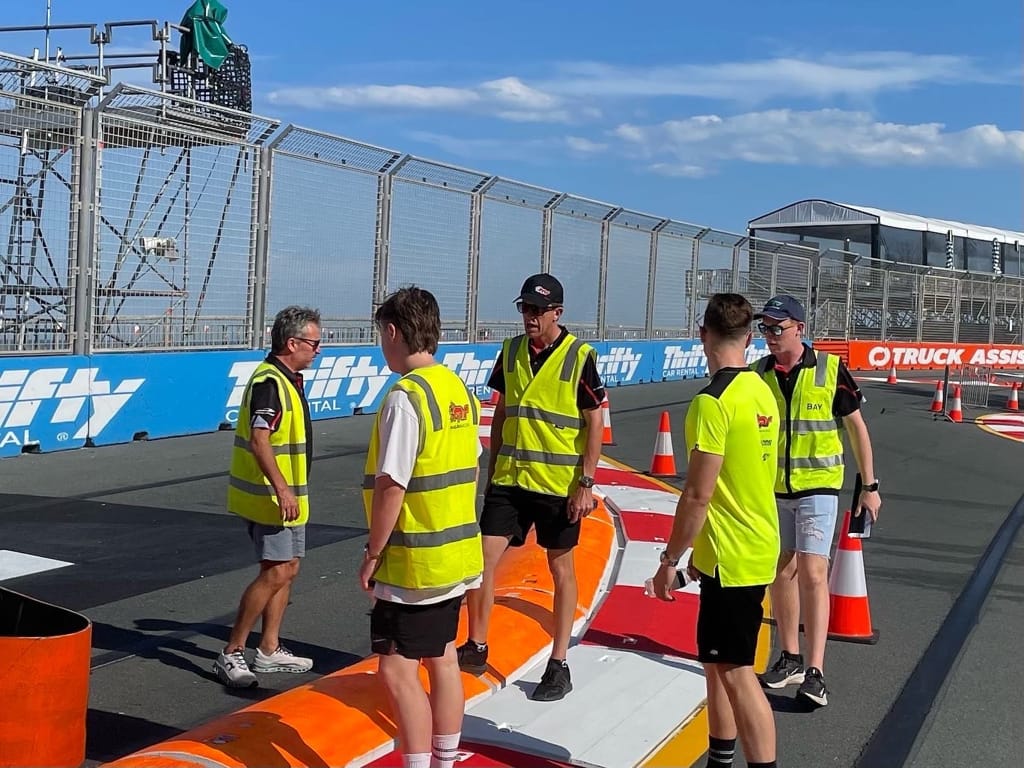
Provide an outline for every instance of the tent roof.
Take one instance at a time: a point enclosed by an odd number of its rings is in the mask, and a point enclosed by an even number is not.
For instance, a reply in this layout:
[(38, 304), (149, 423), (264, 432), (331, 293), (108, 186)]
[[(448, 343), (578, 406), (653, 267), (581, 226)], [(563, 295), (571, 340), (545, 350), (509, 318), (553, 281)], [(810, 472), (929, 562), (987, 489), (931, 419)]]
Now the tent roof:
[(1001, 242), (1024, 242), (1024, 233), (990, 227), (883, 210), (877, 208), (816, 199), (796, 202), (751, 220), (748, 224), (748, 229), (764, 229), (798, 227), (876, 224), (910, 230), (940, 233), (944, 235), (951, 230), (955, 236), (988, 241), (997, 240)]

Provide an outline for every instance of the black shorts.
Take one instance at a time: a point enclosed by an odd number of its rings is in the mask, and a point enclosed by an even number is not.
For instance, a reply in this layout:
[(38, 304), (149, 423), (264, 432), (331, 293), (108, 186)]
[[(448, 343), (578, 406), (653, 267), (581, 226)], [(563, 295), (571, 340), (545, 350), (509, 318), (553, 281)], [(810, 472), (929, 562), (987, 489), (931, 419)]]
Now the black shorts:
[(410, 659), (434, 658), (443, 656), (447, 645), (455, 640), (458, 628), (462, 595), (441, 602), (421, 606), (397, 603), (378, 599), (372, 609), (370, 622), (371, 652), (382, 655), (398, 654)]
[(484, 498), (480, 527), (483, 535), (508, 537), (512, 546), (522, 546), (531, 527), (536, 527), (537, 542), (542, 548), (557, 550), (574, 548), (579, 543), (580, 521), (571, 524), (568, 517), (568, 498), (538, 493), (511, 486), (499, 486), (491, 485)]
[(763, 617), (763, 602), (767, 585), (732, 587), (723, 587), (717, 576), (709, 576), (702, 573), (700, 580), (700, 598), (697, 631), (698, 660), (702, 663), (719, 663), (750, 667), (754, 664), (757, 640)]

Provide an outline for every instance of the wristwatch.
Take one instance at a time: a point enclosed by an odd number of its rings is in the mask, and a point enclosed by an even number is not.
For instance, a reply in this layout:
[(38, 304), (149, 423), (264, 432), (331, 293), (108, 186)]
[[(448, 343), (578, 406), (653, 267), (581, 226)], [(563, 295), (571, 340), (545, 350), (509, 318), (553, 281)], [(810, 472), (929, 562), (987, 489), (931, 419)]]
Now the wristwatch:
[(368, 542), (364, 546), (365, 558), (368, 560), (379, 560), (382, 558), (383, 552), (375, 555), (371, 554)]
[(874, 482), (870, 484), (866, 484), (862, 485), (862, 490), (868, 492), (877, 492), (879, 488), (879, 482), (877, 478)]
[(660, 556), (660, 563), (663, 565), (668, 565), (672, 567), (676, 567), (679, 563), (680, 557), (672, 558), (668, 553), (667, 549), (661, 551)]
[(594, 478), (589, 476), (583, 475), (579, 481), (579, 486), (585, 488), (591, 488), (594, 486), (595, 482)]

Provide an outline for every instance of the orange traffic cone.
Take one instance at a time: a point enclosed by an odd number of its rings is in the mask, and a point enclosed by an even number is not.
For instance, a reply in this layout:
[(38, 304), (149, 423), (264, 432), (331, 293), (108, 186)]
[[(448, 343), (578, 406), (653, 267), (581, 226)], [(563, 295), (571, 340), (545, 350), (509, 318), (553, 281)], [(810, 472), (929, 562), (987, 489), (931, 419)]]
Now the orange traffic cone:
[(943, 413), (944, 409), (944, 400), (945, 394), (942, 381), (937, 381), (934, 395), (930, 410), (932, 413)]
[(950, 421), (954, 423), (961, 423), (963, 417), (961, 403), (961, 389), (960, 385), (954, 385), (953, 394), (951, 400), (950, 409), (947, 415)]
[(1007, 410), (1016, 412), (1020, 410), (1018, 398), (1018, 383), (1014, 382), (1011, 386), (1011, 390), (1008, 399), (1007, 406)]
[(661, 416), (659, 428), (656, 439), (650, 474), (656, 476), (673, 476), (677, 475), (673, 451), (669, 415), (668, 411), (664, 411)]
[(892, 363), (887, 379), (887, 384), (897, 384), (898, 382), (895, 363)]
[[(830, 607), (828, 639), (870, 644), (877, 643), (879, 632), (872, 627), (864, 566), (861, 540), (848, 536), (851, 512), (846, 510), (829, 581)], [(870, 514), (865, 510), (861, 514)]]
[(610, 412), (610, 404), (607, 394), (601, 404), (603, 423), (603, 430), (602, 445), (616, 445), (613, 439)]

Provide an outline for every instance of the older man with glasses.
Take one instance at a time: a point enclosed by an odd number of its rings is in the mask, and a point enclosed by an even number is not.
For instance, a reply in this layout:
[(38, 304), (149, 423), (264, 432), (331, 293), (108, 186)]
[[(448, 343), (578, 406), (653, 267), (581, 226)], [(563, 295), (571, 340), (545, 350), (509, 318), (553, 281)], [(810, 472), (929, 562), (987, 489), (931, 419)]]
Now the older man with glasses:
[[(770, 299), (757, 317), (770, 354), (752, 364), (774, 393), (781, 417), (777, 476), (775, 488), (781, 535), (781, 552), (775, 581), (770, 591), (782, 651), (776, 663), (759, 678), (764, 686), (775, 689), (799, 683), (797, 696), (816, 706), (827, 706), (828, 694), (822, 672), (829, 619), (828, 564), (838, 512), (838, 497), (844, 481), (844, 449), (841, 430), (846, 429), (864, 487), (854, 514), (866, 513), (876, 520), (881, 503), (868, 430), (860, 410), (861, 392), (841, 358), (804, 345), (805, 309), (795, 297), (782, 295)], [(808, 663), (800, 652), (798, 635), (802, 611)]]
[[(309, 514), (308, 482), (313, 450), (311, 419), (301, 371), (311, 367), (319, 352), (321, 342), (320, 315), (316, 310), (291, 305), (277, 313), (271, 332), (272, 351), (257, 367), (247, 385), (240, 406), (232, 456), (228, 494), (228, 510), (245, 519), (259, 565), (259, 573), (243, 594), (227, 645), (214, 662), (214, 673), (228, 687), (254, 687), (259, 684), (254, 672), (309, 672), (313, 660), (297, 656), (281, 644), (279, 635), (292, 584), (297, 575), (301, 558), (305, 555), (305, 530)], [(262, 617), (262, 636), (251, 667), (245, 656), (247, 638), (259, 617)]]
[(604, 394), (593, 347), (570, 334), (559, 322), (563, 312), (563, 287), (551, 274), (542, 273), (527, 278), (514, 305), (522, 315), (524, 334), (506, 340), (487, 384), (500, 394), (491, 425), (488, 478), (480, 526), (483, 534), (484, 568), (482, 586), (468, 593), (469, 633), (467, 642), (457, 650), (461, 668), (474, 674), (482, 674), (487, 666), (489, 621), (494, 601), (494, 570), (508, 546), (522, 546), (531, 528), (535, 527), (538, 544), (545, 549), (554, 584), (554, 633), (552, 654), (542, 678), (531, 697), (538, 701), (557, 701), (573, 689), (566, 659), (577, 602), (577, 585), (573, 556), (580, 535), (581, 519), (593, 511), (595, 504), (591, 491), (601, 450), (603, 422), (600, 409)]

